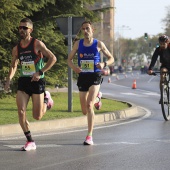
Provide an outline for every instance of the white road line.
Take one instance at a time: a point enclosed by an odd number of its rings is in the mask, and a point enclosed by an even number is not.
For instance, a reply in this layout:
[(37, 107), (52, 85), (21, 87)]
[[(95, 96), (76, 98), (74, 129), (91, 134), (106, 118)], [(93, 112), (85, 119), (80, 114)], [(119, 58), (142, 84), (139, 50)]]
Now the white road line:
[[(113, 145), (116, 144), (121, 145), (119, 144), (123, 145), (121, 144), (128, 145), (139, 145), (140, 143), (126, 142), (111, 142), (109, 143), (102, 143), (92, 145), (94, 146), (109, 145)], [(62, 147), (63, 145), (49, 144), (45, 144), (47, 145), (36, 145), (38, 149), (39, 148), (51, 148), (58, 147)], [(2, 146), (8, 147), (14, 149), (19, 149), (23, 147), (23, 145), (4, 145)]]
[[(50, 148), (53, 147), (51, 148), (57, 147), (61, 147), (61, 145), (51, 144), (47, 144), (49, 145), (35, 145), (39, 148)], [(19, 149), (24, 146), (22, 145), (3, 145), (3, 146), (15, 149)]]
[(147, 92), (140, 94), (135, 93), (131, 93), (127, 92), (128, 93), (120, 93), (120, 94), (134, 96), (139, 96), (143, 97), (154, 96), (160, 96), (160, 94), (152, 92)]
[(152, 92), (148, 92), (146, 93), (142, 93), (144, 94), (154, 96), (161, 96), (159, 95), (161, 94)]
[(108, 145), (119, 144), (132, 145), (139, 145), (141, 143), (137, 143), (127, 142), (112, 142), (110, 143), (106, 143), (94, 144), (94, 146)]
[(158, 142), (170, 143), (170, 140), (154, 140)]
[[(135, 89), (135, 91), (137, 91), (147, 93), (154, 93), (152, 92), (147, 90), (139, 89)], [(109, 83), (115, 86), (122, 87), (130, 89), (131, 89), (133, 88), (121, 85), (113, 84), (115, 83)], [(159, 87), (158, 88), (159, 90)], [(156, 92), (155, 91), (155, 93), (156, 93)]]
[(152, 76), (148, 81), (149, 84), (154, 78), (155, 80), (156, 76)]

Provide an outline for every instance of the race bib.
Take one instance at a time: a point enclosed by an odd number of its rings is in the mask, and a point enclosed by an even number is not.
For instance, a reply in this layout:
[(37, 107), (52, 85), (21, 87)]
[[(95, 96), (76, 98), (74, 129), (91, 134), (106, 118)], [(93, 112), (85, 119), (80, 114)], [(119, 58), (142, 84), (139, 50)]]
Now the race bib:
[(23, 75), (32, 75), (36, 72), (35, 68), (34, 61), (31, 61), (27, 62), (23, 62), (21, 63), (22, 67), (22, 71)]
[(94, 72), (94, 60), (81, 60), (81, 66), (82, 72)]

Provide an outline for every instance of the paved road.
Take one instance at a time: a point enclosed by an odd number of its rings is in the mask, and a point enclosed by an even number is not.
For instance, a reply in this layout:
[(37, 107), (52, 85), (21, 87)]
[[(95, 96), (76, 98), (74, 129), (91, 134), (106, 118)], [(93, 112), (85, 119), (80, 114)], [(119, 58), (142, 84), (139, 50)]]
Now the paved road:
[[(141, 110), (145, 108), (146, 115), (128, 119), (116, 121), (109, 123), (95, 126), (94, 135), (95, 146), (83, 146), (82, 144), (86, 135), (86, 126), (57, 131), (45, 132), (34, 134), (35, 140), (38, 147), (36, 151), (30, 152), (20, 152), (19, 147), (23, 145), (25, 138), (18, 136), (0, 140), (1, 143), (0, 148), (0, 161), (1, 169), (10, 170), (20, 169), (29, 170), (43, 169), (54, 170), (132, 170), (165, 170), (169, 169), (169, 156), (170, 134), (169, 132), (170, 126), (169, 122), (165, 122), (161, 114), (160, 106), (158, 103), (159, 98), (158, 79), (154, 78), (151, 82), (151, 77), (146, 75), (128, 74), (128, 76), (120, 75), (118, 80), (115, 76), (111, 76), (111, 83), (106, 82), (108, 77), (105, 78), (101, 88), (102, 92), (112, 98), (131, 102), (140, 106)], [(131, 89), (133, 79), (137, 79), (137, 89)]]

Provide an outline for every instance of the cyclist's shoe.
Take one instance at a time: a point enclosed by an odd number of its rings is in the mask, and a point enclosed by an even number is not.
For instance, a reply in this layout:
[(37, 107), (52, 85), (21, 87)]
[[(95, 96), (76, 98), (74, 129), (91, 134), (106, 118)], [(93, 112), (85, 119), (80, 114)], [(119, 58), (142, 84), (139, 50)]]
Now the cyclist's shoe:
[(48, 110), (52, 108), (50, 107), (52, 107), (54, 103), (52, 99), (49, 91), (45, 91), (45, 99), (47, 99), (47, 108)]
[(97, 110), (101, 110), (100, 109), (102, 105), (101, 99), (102, 95), (102, 92), (99, 92), (96, 98), (95, 104), (94, 105)]
[(36, 150), (36, 146), (35, 142), (29, 142), (27, 141), (25, 145), (21, 148), (21, 151), (27, 151)]
[(85, 142), (84, 140), (84, 145), (93, 145), (93, 141), (92, 136), (87, 136)]
[(161, 104), (161, 98), (159, 101), (159, 104)]

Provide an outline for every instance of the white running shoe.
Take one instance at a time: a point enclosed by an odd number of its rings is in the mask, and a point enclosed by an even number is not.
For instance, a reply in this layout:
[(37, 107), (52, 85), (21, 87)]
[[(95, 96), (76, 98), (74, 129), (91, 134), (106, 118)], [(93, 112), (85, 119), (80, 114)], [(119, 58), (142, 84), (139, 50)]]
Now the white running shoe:
[(84, 140), (84, 145), (93, 145), (93, 141), (92, 136), (87, 136), (85, 142)]
[(27, 151), (36, 150), (36, 147), (35, 142), (29, 142), (27, 141), (25, 145), (21, 148), (21, 151)]
[(96, 98), (95, 104), (94, 105), (97, 110), (101, 110), (100, 109), (102, 105), (101, 99), (102, 95), (102, 92), (99, 92)]
[(51, 95), (49, 91), (45, 91), (45, 98), (49, 99), (48, 100), (47, 107), (48, 110), (52, 108), (50, 107), (52, 107), (54, 103), (51, 97)]

